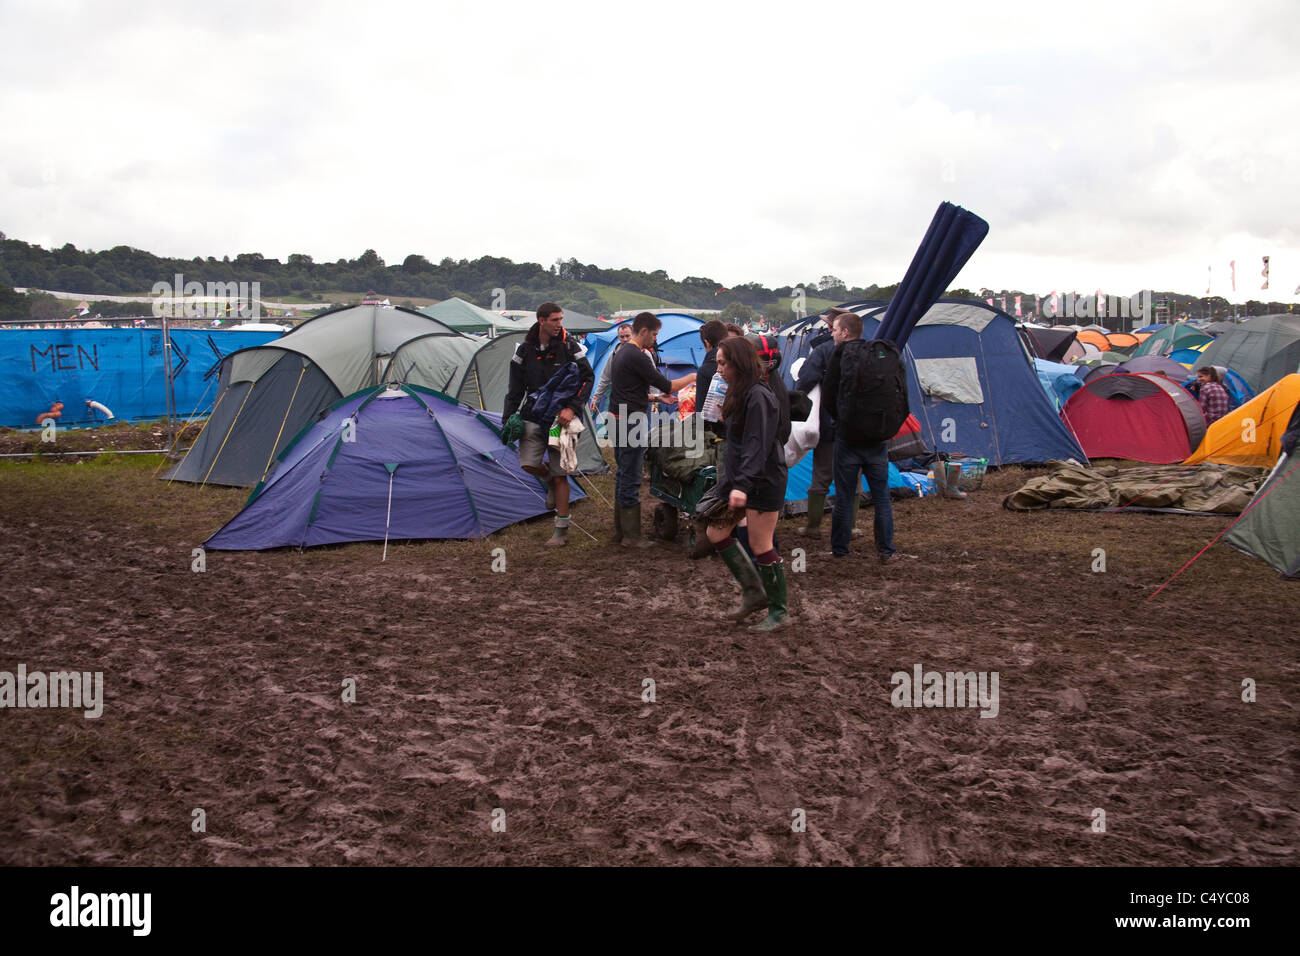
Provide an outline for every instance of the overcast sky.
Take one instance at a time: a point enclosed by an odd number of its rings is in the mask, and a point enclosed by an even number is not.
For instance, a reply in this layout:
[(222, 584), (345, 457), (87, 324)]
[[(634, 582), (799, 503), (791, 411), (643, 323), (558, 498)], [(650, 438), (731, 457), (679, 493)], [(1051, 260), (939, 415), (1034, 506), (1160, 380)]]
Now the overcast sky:
[[(414, 252), (434, 260), (495, 255), (550, 265), (556, 258), (775, 286), (835, 275), (854, 285), (899, 281), (939, 201), (954, 201), (989, 220), (990, 234), (957, 280), (967, 287), (1126, 292), (1146, 287), (1204, 294), (1210, 265), (1215, 294), (1295, 301), (1300, 278), (1300, 5), (1293, 2), (945, 3), (709, 2), (355, 2), (0, 2), (0, 231), (28, 242), (102, 249), (124, 244), (171, 256), (304, 253), (329, 261), (373, 248), (391, 264)], [(1259, 292), (1262, 255), (1272, 256), (1271, 291)], [(1237, 293), (1230, 290), (1228, 262), (1236, 259)]]

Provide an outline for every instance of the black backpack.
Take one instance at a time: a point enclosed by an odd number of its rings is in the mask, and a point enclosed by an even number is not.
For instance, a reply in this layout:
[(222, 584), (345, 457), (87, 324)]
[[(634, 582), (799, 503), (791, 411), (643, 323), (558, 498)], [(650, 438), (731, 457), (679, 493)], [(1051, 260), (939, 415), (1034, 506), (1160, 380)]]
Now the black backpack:
[(850, 444), (874, 444), (891, 439), (902, 426), (909, 413), (905, 369), (899, 350), (890, 340), (877, 339), (869, 341), (856, 340), (845, 343), (841, 353), (836, 415), (836, 429)]

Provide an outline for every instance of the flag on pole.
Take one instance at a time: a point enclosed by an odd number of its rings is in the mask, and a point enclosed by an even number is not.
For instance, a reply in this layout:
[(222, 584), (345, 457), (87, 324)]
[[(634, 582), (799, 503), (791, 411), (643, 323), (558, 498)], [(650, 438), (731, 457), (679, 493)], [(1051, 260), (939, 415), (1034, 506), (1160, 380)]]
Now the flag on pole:
[(992, 297), (986, 299), (987, 304), (990, 306), (994, 306), (994, 301)]
[(1015, 310), (1014, 314), (1018, 317), (1022, 316), (1021, 307), (1021, 302), (1022, 296), (1017, 294), (1014, 298)]
[(1209, 296), (1211, 292), (1212, 266), (1207, 266), (1207, 285), (1206, 296)]
[(1230, 261), (1230, 276), (1231, 288), (1235, 293), (1235, 260)]
[(1261, 274), (1264, 280), (1263, 284), (1261, 286), (1261, 290), (1267, 290), (1269, 287), (1269, 256), (1263, 256), (1263, 269)]
[(1002, 311), (1005, 312), (1007, 311), (1007, 307), (1008, 301), (1005, 295), (1002, 298)]

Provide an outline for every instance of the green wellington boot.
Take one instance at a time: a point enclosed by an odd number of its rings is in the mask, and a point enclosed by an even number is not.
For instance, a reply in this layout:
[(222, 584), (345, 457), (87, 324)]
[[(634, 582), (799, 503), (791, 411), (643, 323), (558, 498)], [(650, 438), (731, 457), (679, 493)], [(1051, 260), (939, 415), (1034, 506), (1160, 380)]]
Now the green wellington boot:
[(642, 549), (654, 547), (655, 542), (642, 538), (642, 521), (640, 504), (619, 508), (623, 538), (620, 544), (624, 547), (632, 547)]
[(807, 498), (808, 511), (805, 525), (797, 529), (797, 533), (807, 536), (821, 537), (821, 526), (825, 509), (826, 494), (819, 495), (809, 494)]
[(762, 621), (750, 627), (751, 630), (770, 631), (780, 628), (786, 623), (788, 611), (788, 588), (783, 569), (783, 563), (779, 561), (775, 564), (757, 567), (767, 599), (768, 607), (768, 616)]
[(613, 534), (610, 542), (615, 545), (621, 544), (624, 539), (624, 533), (620, 508), (617, 504), (613, 504)]
[(726, 564), (737, 581), (742, 587), (742, 605), (728, 616), (739, 621), (755, 611), (768, 607), (768, 597), (765, 593), (760, 573), (753, 561), (737, 542), (733, 542), (730, 546), (718, 553)]

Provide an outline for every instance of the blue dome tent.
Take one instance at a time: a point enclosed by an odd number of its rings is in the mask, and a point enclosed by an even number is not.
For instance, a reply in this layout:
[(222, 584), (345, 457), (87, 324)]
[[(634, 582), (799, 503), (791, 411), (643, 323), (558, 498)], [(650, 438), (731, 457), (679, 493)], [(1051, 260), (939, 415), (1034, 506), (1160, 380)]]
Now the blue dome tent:
[[(498, 433), (500, 416), (462, 406), (440, 393), (408, 384), (367, 388), (336, 403), (322, 420), (304, 430), (285, 449), (267, 479), (258, 485), (242, 511), (204, 543), (213, 550), (255, 550), (389, 539), (481, 538), (511, 524), (546, 513), (545, 489), (539, 480), (521, 470), (514, 446), (502, 447)], [(573, 499), (583, 498), (582, 490), (571, 482)]]

